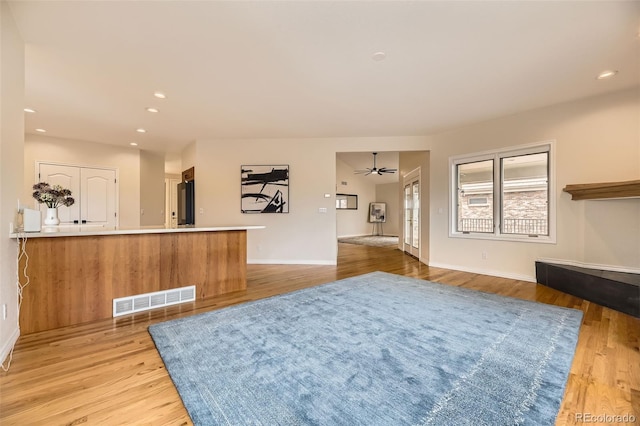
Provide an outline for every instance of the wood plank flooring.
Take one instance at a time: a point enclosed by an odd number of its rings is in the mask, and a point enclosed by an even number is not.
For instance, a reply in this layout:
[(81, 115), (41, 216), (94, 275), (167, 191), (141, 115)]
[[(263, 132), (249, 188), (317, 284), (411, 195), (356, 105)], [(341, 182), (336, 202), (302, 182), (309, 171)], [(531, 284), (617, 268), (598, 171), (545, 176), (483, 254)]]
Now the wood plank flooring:
[(395, 249), (339, 244), (338, 266), (274, 265), (248, 265), (248, 290), (196, 302), (124, 317), (25, 335), (18, 340), (9, 372), (0, 374), (0, 425), (118, 425), (123, 424), (146, 425), (187, 425), (191, 422), (147, 331), (150, 324), (275, 295), (377, 270), (529, 300), (580, 309), (585, 313), (577, 350), (556, 425), (580, 424), (588, 416), (635, 416), (635, 424), (640, 424), (640, 320), (543, 286), (525, 282), (429, 267)]

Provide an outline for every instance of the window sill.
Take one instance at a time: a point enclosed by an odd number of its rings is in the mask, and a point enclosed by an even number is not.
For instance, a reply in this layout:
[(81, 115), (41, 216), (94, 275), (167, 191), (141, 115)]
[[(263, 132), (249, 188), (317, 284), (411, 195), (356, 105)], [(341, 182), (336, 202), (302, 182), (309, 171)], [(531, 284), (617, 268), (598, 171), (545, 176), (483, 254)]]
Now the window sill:
[(546, 236), (530, 237), (526, 235), (485, 234), (479, 233), (468, 233), (450, 232), (448, 236), (451, 238), (470, 239), (483, 240), (506, 241), (515, 242), (549, 244), (556, 244), (556, 239), (552, 236)]

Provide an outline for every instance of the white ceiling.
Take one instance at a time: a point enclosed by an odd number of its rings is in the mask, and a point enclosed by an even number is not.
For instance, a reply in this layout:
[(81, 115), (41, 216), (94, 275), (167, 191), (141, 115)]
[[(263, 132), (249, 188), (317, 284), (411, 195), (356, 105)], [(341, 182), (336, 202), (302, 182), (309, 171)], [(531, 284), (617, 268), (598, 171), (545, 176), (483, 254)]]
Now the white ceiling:
[[(13, 15), (26, 43), (26, 103), (39, 112), (26, 115), (26, 131), (32, 134), (37, 127), (47, 129), (47, 135), (127, 146), (134, 141), (142, 148), (175, 154), (194, 139), (422, 135), (543, 106), (640, 85), (640, 1), (445, 1), (350, 1), (227, 2), (221, 1), (10, 1)], [(594, 78), (600, 71), (611, 68), (620, 71), (614, 79), (600, 82)], [(385, 61), (374, 61), (371, 56), (378, 51), (386, 52)], [(169, 97), (160, 101), (151, 95), (159, 89)], [(147, 106), (159, 107), (158, 115), (145, 112)], [(145, 135), (135, 132), (140, 126), (148, 130)]]

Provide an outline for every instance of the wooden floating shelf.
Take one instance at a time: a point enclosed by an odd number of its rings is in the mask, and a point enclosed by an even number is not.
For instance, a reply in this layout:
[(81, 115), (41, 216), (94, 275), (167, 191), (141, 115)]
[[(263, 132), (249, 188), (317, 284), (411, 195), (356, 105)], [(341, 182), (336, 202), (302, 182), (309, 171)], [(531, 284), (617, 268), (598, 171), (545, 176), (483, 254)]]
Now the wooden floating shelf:
[(631, 181), (584, 184), (574, 184), (565, 186), (564, 191), (572, 194), (572, 200), (610, 199), (621, 198), (627, 198), (640, 197), (640, 180), (635, 180)]

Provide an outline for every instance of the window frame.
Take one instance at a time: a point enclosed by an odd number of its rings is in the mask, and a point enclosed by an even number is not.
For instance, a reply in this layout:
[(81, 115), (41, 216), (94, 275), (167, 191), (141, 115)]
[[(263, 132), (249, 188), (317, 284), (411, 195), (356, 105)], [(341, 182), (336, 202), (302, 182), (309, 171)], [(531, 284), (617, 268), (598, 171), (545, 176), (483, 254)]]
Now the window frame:
[[(556, 244), (556, 199), (555, 154), (555, 140), (536, 143), (468, 154), (453, 156), (449, 158), (449, 237), (453, 238), (474, 239), (481, 239)], [(547, 169), (548, 213), (548, 235), (534, 235), (502, 233), (502, 211), (504, 191), (502, 181), (502, 159), (512, 157), (541, 153), (548, 153)], [(493, 212), (494, 232), (463, 232), (457, 230), (458, 216), (458, 165), (483, 161), (493, 160)]]

